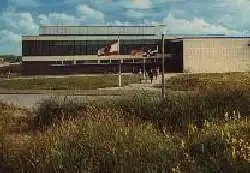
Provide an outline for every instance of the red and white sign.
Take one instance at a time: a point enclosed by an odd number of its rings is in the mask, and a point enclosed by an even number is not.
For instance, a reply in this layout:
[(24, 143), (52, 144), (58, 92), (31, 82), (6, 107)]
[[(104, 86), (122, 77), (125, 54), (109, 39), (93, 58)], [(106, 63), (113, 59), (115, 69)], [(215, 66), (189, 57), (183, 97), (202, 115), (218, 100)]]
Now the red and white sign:
[(112, 42), (104, 47), (104, 48), (99, 49), (98, 52), (98, 56), (105, 56), (118, 55), (119, 53), (119, 45), (118, 41), (114, 41)]
[(131, 55), (134, 56), (141, 56), (145, 55), (146, 52), (145, 51), (143, 48), (139, 48), (137, 49), (132, 49)]
[(156, 56), (158, 53), (158, 47), (157, 45), (157, 49), (154, 50), (141, 48), (132, 49), (131, 54), (133, 56), (141, 56), (145, 57)]

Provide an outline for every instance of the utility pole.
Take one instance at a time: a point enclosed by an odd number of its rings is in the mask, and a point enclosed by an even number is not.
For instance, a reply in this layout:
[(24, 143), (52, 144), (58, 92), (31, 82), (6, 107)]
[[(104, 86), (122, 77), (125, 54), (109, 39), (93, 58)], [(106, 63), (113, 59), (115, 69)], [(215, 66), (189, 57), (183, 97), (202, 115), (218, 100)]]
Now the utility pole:
[[(119, 63), (119, 72), (118, 77), (119, 75), (118, 79), (119, 77), (119, 83), (118, 84), (120, 88), (122, 85), (122, 77), (121, 66), (122, 60), (120, 60)], [(119, 33), (118, 35), (118, 56), (119, 54)]]
[(121, 87), (122, 85), (121, 79), (122, 81), (121, 76), (121, 59), (119, 62), (119, 87)]
[[(147, 56), (147, 52), (146, 51), (146, 55), (145, 55), (143, 60), (144, 64), (143, 62), (144, 67), (143, 65), (144, 75), (144, 80), (147, 81), (146, 76), (146, 57), (145, 56)], [(143, 39), (143, 44), (145, 47), (144, 37)], [(144, 29), (142, 29), (142, 33), (144, 34)]]
[(165, 78), (164, 77), (165, 67), (164, 63), (165, 65), (164, 57), (165, 59), (165, 55), (164, 52), (165, 54), (164, 50), (165, 52), (164, 47), (164, 34), (162, 34), (162, 98), (165, 98)]
[(144, 55), (144, 80), (146, 80), (146, 66), (145, 68), (146, 60)]

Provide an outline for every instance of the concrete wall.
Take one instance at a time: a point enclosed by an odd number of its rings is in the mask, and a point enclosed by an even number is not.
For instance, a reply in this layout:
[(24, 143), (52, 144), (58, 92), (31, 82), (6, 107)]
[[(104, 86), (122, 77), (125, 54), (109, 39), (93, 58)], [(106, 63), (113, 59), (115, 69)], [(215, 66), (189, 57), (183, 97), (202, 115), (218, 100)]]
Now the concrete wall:
[(184, 72), (199, 73), (213, 73), (234, 72), (243, 72), (250, 71), (250, 46), (247, 45), (250, 43), (250, 38), (188, 38), (183, 40), (183, 60)]

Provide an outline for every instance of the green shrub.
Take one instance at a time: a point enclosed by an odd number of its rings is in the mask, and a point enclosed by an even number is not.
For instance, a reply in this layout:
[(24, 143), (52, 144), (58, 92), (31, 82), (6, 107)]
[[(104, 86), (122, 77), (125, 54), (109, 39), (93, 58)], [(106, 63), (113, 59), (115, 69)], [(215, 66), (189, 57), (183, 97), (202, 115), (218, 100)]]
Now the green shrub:
[(202, 172), (249, 172), (250, 168), (250, 149), (249, 147), (250, 137), (249, 133), (250, 129), (249, 121), (245, 121), (244, 119), (239, 120), (232, 120), (226, 123), (219, 124), (217, 123), (212, 123), (208, 126), (202, 131), (197, 131), (188, 135), (191, 135), (187, 137), (187, 151), (194, 159), (199, 167), (201, 168)]
[[(96, 115), (98, 111), (88, 112), (88, 116), (76, 119), (72, 121), (66, 121), (59, 127), (54, 128), (40, 134), (34, 134), (24, 148), (22, 152), (16, 152), (13, 160), (9, 160), (11, 163), (11, 172), (18, 172), (18, 168), (24, 172), (108, 172), (154, 172), (163, 171), (168, 172), (177, 167), (185, 162), (182, 150), (177, 148), (180, 144), (180, 139), (173, 137), (166, 137), (156, 129), (149, 123), (138, 124), (132, 121), (128, 121), (120, 116), (120, 112), (110, 112), (103, 110)], [(190, 170), (194, 169), (190, 165)]]
[(129, 112), (131, 116), (144, 120), (152, 122), (159, 127), (166, 127), (171, 131), (185, 131), (190, 123), (194, 123), (197, 127), (202, 128), (204, 124), (205, 120), (210, 121), (224, 120), (224, 114), (227, 112), (231, 113), (235, 112), (239, 112), (243, 115), (249, 115), (250, 96), (248, 92), (241, 89), (219, 88), (214, 89), (210, 89), (203, 92), (196, 92), (187, 94), (179, 95), (174, 95), (168, 94), (164, 100), (160, 99), (159, 96), (144, 92), (134, 96), (132, 99), (124, 99), (111, 104), (117, 108), (122, 109), (122, 111)]
[[(242, 105), (242, 102), (249, 103), (249, 97), (243, 90), (213, 89), (205, 92), (182, 95), (167, 95), (166, 99), (162, 100), (156, 95), (147, 92), (139, 93), (132, 98), (106, 102), (93, 102), (85, 103), (69, 98), (62, 100), (54, 98), (42, 101), (36, 111), (37, 127), (47, 127), (42, 131), (19, 132), (11, 134), (6, 130), (2, 134), (0, 157), (1, 155), (0, 170), (7, 172), (42, 172), (141, 172), (226, 172), (250, 172), (250, 147), (250, 124), (246, 113), (235, 119), (234, 110), (249, 112), (248, 105)], [(8, 124), (16, 120), (8, 117), (0, 117), (1, 122)], [(229, 112), (228, 121), (224, 118), (224, 110)], [(202, 123), (201, 129), (197, 128), (199, 124), (199, 119)], [(52, 127), (50, 126), (57, 121), (61, 122)], [(9, 109), (5, 106), (3, 110)], [(212, 120), (208, 122), (204, 120)]]
[(166, 89), (177, 90), (177, 91), (181, 90), (183, 91), (198, 90), (202, 91), (211, 88), (225, 87), (228, 88), (239, 88), (246, 89), (250, 92), (250, 73), (245, 72), (247, 73), (214, 73), (194, 74), (185, 74), (172, 77), (170, 79), (166, 80)]
[(159, 95), (145, 91), (137, 93), (136, 95), (130, 98), (100, 101), (93, 101), (84, 103), (80, 101), (69, 98), (61, 100), (57, 99), (49, 99), (41, 102), (38, 106), (36, 113), (35, 126), (41, 127), (51, 125), (56, 121), (67, 120), (74, 117), (82, 115), (84, 111), (88, 109), (99, 110), (103, 109), (116, 110), (123, 112), (127, 116), (126, 118), (138, 119), (151, 122), (155, 125), (161, 128), (164, 127), (171, 131), (186, 131), (189, 124), (194, 123), (197, 127), (202, 128), (205, 121), (212, 121), (223, 120), (225, 112), (231, 113), (235, 112), (236, 113), (240, 112), (243, 115), (249, 115), (250, 96), (246, 90), (241, 89), (219, 88), (212, 89), (208, 89), (203, 92), (194, 92), (192, 93), (175, 95), (171, 94), (167, 94), (165, 99), (162, 100)]
[(56, 98), (51, 98), (43, 100), (39, 103), (35, 113), (36, 116), (29, 122), (33, 124), (30, 124), (36, 128), (43, 128), (47, 126), (53, 125), (53, 123), (55, 123), (59, 121), (68, 120), (75, 117), (79, 115), (80, 111), (82, 114), (86, 108), (86, 106), (82, 101), (71, 98), (65, 97), (64, 99)]

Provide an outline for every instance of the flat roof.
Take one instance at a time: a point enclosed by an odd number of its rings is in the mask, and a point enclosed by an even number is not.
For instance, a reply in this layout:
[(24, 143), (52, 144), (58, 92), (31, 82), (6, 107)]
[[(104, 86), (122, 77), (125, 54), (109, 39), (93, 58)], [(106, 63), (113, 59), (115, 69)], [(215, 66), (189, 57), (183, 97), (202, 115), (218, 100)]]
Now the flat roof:
[[(116, 36), (22, 36), (22, 40), (115, 40), (119, 38)], [(144, 39), (160, 39), (160, 37), (152, 36), (119, 36), (120, 40), (127, 40)]]
[[(234, 36), (216, 36), (210, 35), (212, 36), (207, 35), (201, 36), (175, 36), (173, 35), (172, 37), (175, 37), (175, 39), (209, 39), (218, 38), (223, 39), (221, 38), (226, 39), (231, 38), (242, 39), (246, 38), (246, 39), (250, 38), (250, 37), (246, 37)], [(167, 35), (166, 38), (170, 37), (172, 36), (171, 35)]]
[[(22, 40), (113, 40), (118, 38), (117, 36), (22, 36)], [(181, 36), (169, 35), (165, 35), (164, 38), (169, 40), (174, 39), (172, 40), (179, 39), (183, 40), (186, 39), (226, 39), (250, 39), (250, 37), (235, 37), (217, 36)], [(156, 36), (123, 36), (118, 37), (122, 40), (127, 40), (146, 39), (144, 40), (151, 39), (159, 39), (163, 38), (160, 36)]]
[(40, 25), (40, 27), (159, 27), (163, 25), (145, 25), (141, 24), (143, 25)]
[(149, 25), (78, 25), (80, 26), (74, 25), (69, 26), (63, 25), (43, 25), (45, 26), (40, 26), (39, 33), (41, 35), (53, 35), (58, 34), (67, 35), (96, 35), (115, 34), (117, 35), (122, 34), (124, 35), (129, 34), (141, 34), (145, 35), (150, 34), (155, 35), (153, 34), (158, 33), (158, 29), (157, 26)]

